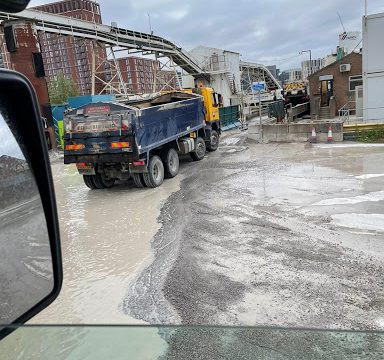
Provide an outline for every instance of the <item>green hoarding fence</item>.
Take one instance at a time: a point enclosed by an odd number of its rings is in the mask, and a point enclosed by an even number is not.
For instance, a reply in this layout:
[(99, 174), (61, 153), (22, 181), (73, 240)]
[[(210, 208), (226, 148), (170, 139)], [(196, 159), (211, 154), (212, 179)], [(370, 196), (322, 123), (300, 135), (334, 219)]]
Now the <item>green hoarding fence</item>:
[(240, 120), (239, 122), (240, 117), (240, 113), (239, 106), (237, 105), (235, 106), (231, 106), (220, 108), (219, 109), (219, 115), (221, 123), (221, 127), (223, 131), (225, 131), (236, 127), (241, 125)]
[(268, 104), (268, 117), (271, 118), (276, 118), (277, 122), (282, 122), (285, 118), (285, 112), (284, 101), (282, 100), (278, 100)]

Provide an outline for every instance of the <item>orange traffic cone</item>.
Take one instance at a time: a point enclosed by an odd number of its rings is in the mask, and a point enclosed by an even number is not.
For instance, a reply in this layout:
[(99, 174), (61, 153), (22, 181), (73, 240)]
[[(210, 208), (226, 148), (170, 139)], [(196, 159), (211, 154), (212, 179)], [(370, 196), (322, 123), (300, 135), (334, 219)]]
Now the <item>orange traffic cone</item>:
[(316, 143), (317, 141), (317, 136), (316, 131), (314, 126), (313, 125), (312, 132), (310, 139), (310, 143)]
[(328, 143), (332, 143), (333, 141), (333, 137), (332, 128), (333, 127), (329, 126), (327, 140)]

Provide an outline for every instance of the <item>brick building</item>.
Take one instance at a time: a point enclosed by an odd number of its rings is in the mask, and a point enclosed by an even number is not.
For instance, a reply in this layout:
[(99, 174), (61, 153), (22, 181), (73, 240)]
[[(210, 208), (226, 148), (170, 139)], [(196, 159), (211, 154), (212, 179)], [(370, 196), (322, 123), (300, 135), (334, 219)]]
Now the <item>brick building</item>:
[[(67, 77), (73, 79), (81, 95), (90, 94), (92, 89), (92, 57), (93, 45), (92, 41), (68, 36), (40, 32), (38, 33), (40, 48), (42, 53), (46, 80), (48, 84), (54, 80), (58, 74), (62, 73)], [(128, 93), (148, 93), (153, 92), (154, 76), (155, 70), (157, 68), (156, 91), (172, 89), (176, 87), (176, 79), (173, 72), (160, 70), (160, 64), (157, 60), (137, 57), (126, 57), (118, 60), (123, 79), (127, 87)], [(90, 0), (64, 0), (35, 7), (32, 9), (44, 12), (66, 16), (98, 24), (102, 23), (101, 11), (98, 3)], [(107, 66), (108, 62), (99, 67), (107, 57), (106, 50), (101, 47), (96, 47), (96, 69), (99, 68), (97, 76), (108, 81), (114, 76), (113, 66)], [(0, 67), (14, 68), (10, 60), (10, 55), (6, 50), (5, 42), (2, 42), (0, 50)], [(96, 80), (96, 93), (100, 92), (105, 86)], [(0, 34), (1, 41), (4, 35)]]
[(311, 114), (312, 118), (333, 118), (338, 114), (338, 110), (349, 102), (351, 108), (355, 108), (356, 93), (362, 84), (362, 54), (353, 52), (339, 60), (329, 65), (314, 73), (308, 77), (309, 83), (310, 98), (311, 104)]
[(2, 34), (1, 32), (0, 35), (0, 40), (1, 44), (0, 49), (0, 68), (12, 69), (10, 68), (12, 68), (10, 60), (10, 55), (8, 51), (7, 50), (3, 32)]
[[(176, 89), (177, 81), (175, 77), (175, 73), (171, 71), (160, 70), (160, 64), (157, 60), (138, 57), (125, 57), (117, 59), (117, 60), (123, 80), (126, 85), (128, 93), (134, 94), (147, 93), (152, 93), (153, 89), (155, 74), (156, 69), (156, 91)], [(106, 80), (109, 81), (113, 75), (107, 73)]]
[[(81, 95), (91, 94), (92, 80), (92, 52), (93, 46), (92, 41), (83, 39), (78, 39), (68, 36), (39, 32), (39, 37), (44, 64), (47, 82), (54, 80), (57, 75), (61, 72), (67, 77), (72, 78), (77, 85)], [(90, 0), (65, 0), (35, 7), (33, 9), (45, 12), (52, 13), (101, 24), (102, 22), (100, 7), (98, 3)], [(101, 59), (106, 58), (106, 50), (97, 46), (96, 67), (101, 64)], [(101, 84), (97, 87), (100, 89)]]

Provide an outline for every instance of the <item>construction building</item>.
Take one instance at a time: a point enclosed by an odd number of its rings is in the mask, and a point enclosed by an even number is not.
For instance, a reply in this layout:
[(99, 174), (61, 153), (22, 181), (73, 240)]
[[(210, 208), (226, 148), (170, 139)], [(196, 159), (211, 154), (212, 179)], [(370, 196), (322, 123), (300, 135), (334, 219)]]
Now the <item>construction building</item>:
[(182, 77), (183, 87), (193, 87), (199, 84), (213, 87), (215, 91), (221, 94), (224, 107), (237, 105), (241, 102), (245, 103), (254, 102), (252, 87), (252, 83), (260, 81), (265, 82), (267, 96), (262, 98), (262, 101), (273, 99), (271, 91), (280, 88), (280, 85), (268, 69), (263, 65), (250, 62), (240, 61), (240, 53), (223, 49), (201, 46), (199, 46), (189, 51), (192, 58), (196, 60), (205, 73), (205, 77), (197, 80), (191, 75), (186, 75)]

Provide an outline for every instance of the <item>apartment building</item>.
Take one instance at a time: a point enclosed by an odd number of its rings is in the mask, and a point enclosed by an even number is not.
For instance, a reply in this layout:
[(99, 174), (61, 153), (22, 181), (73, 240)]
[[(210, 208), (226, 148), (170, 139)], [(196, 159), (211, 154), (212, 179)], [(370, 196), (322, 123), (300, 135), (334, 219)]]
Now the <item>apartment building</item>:
[(303, 61), (301, 64), (301, 69), (302, 79), (303, 81), (307, 81), (309, 76), (314, 73), (318, 71), (324, 67), (324, 59), (322, 58), (318, 58), (320, 59), (315, 59)]
[[(156, 74), (156, 87), (155, 91), (162, 91), (174, 89), (177, 87), (177, 80), (173, 71), (160, 70), (160, 64), (157, 60), (139, 57), (130, 56), (117, 59), (118, 64), (123, 80), (126, 85), (128, 93), (135, 94), (148, 93), (152, 93), (155, 80), (155, 72)], [(108, 74), (106, 74), (106, 80), (109, 81), (112, 77), (112, 71)]]
[[(81, 95), (90, 94), (92, 86), (92, 56), (93, 46), (92, 41), (84, 39), (78, 39), (68, 36), (39, 32), (39, 37), (44, 64), (47, 82), (53, 81), (58, 74), (62, 73), (66, 76), (73, 79), (77, 86)], [(34, 10), (57, 14), (91, 22), (98, 24), (102, 23), (100, 7), (98, 3), (90, 0), (65, 0), (35, 7)], [(106, 58), (106, 51), (101, 47), (96, 47), (96, 68), (102, 63), (102, 59)], [(97, 90), (102, 90), (101, 83), (96, 84)]]

